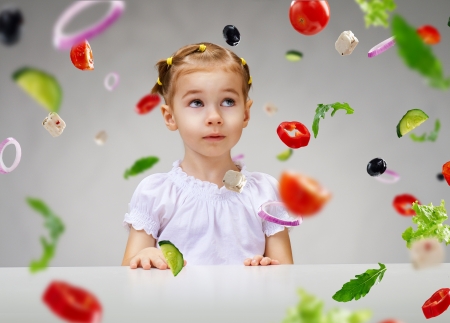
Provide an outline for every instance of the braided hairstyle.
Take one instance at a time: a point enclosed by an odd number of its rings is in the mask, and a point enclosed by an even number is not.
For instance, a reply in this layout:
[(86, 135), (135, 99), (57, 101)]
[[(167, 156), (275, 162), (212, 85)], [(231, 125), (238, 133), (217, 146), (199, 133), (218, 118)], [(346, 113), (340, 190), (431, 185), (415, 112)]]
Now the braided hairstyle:
[(243, 83), (242, 90), (246, 101), (252, 84), (249, 68), (245, 60), (240, 58), (233, 52), (220, 46), (207, 42), (187, 45), (176, 51), (172, 56), (167, 59), (159, 60), (155, 66), (158, 71), (158, 81), (151, 90), (151, 94), (158, 93), (164, 97), (165, 103), (172, 107), (172, 99), (176, 89), (176, 82), (179, 76), (183, 74), (220, 67), (228, 71), (237, 73), (242, 77)]

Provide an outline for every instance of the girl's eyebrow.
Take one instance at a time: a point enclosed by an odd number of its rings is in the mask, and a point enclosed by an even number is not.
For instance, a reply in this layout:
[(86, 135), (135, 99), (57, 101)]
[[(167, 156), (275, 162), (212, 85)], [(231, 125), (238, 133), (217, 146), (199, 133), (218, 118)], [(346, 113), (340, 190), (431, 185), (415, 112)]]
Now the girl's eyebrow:
[[(182, 96), (182, 100), (183, 99), (187, 96), (191, 94), (195, 94), (202, 93), (202, 90), (197, 89), (193, 89), (188, 91)], [(228, 89), (224, 89), (223, 92), (229, 92), (233, 93), (238, 96), (239, 96), (239, 94), (235, 89), (231, 88), (226, 88)]]

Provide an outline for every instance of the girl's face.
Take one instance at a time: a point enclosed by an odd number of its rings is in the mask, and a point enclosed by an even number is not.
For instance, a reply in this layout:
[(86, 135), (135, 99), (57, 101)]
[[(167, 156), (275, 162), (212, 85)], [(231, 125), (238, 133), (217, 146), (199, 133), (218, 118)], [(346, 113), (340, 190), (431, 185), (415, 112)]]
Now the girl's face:
[[(242, 79), (238, 74), (218, 68), (210, 71), (201, 71), (180, 75), (177, 81), (177, 85), (172, 102), (173, 106), (162, 105), (161, 110), (167, 127), (173, 131), (178, 129), (184, 142), (185, 148), (207, 157), (218, 157), (229, 153), (239, 140), (243, 130), (247, 125), (250, 118), (250, 108), (252, 104), (252, 99), (246, 102), (242, 92)], [(208, 136), (221, 136), (221, 139), (212, 139)]]

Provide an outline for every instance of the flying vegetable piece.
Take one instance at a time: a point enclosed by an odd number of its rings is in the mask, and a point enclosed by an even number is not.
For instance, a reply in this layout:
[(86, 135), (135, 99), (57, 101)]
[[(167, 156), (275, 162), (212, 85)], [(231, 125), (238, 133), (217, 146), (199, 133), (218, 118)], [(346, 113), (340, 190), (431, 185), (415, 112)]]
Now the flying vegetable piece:
[(389, 16), (389, 11), (393, 11), (397, 8), (394, 0), (355, 0), (357, 4), (358, 4), (365, 15), (364, 17), (366, 28), (373, 26), (382, 26), (386, 28), (389, 26), (388, 20)]
[(106, 132), (103, 129), (102, 131), (98, 132), (94, 138), (94, 140), (96, 143), (96, 144), (100, 146), (103, 145), (106, 141), (108, 137)]
[(351, 31), (345, 31), (340, 34), (340, 35), (335, 43), (335, 48), (340, 55), (343, 56), (350, 55), (356, 47), (358, 45), (359, 41)]
[(50, 112), (48, 116), (44, 119), (42, 124), (45, 129), (55, 138), (61, 135), (66, 126), (65, 122), (64, 122), (58, 114), (54, 112)]
[(442, 288), (437, 291), (423, 304), (422, 309), (424, 315), (427, 319), (438, 316), (447, 310), (450, 305), (450, 288)]
[(385, 161), (383, 159), (379, 158), (374, 158), (368, 163), (367, 167), (367, 171), (370, 176), (379, 176), (383, 174), (386, 170), (387, 169), (387, 165)]
[(386, 270), (386, 266), (382, 263), (378, 263), (380, 267), (379, 269), (369, 269), (364, 273), (359, 275), (355, 275), (356, 279), (352, 279), (348, 282), (344, 284), (342, 288), (331, 297), (338, 302), (347, 302), (353, 300), (353, 299), (358, 300), (368, 294), (372, 286), (377, 283), (381, 282), (382, 279)]
[(271, 103), (267, 103), (263, 108), (267, 115), (272, 116), (278, 111), (278, 109), (275, 105)]
[(160, 102), (160, 96), (157, 94), (149, 94), (140, 99), (138, 103), (136, 104), (135, 108), (135, 112), (142, 115), (148, 113), (154, 109)]
[(289, 159), (293, 152), (293, 149), (289, 148), (288, 150), (284, 151), (276, 156), (278, 160), (283, 161), (285, 161)]
[(8, 6), (3, 9), (0, 13), (0, 41), (4, 44), (8, 46), (14, 45), (20, 40), (21, 30), (22, 25), (24, 20), (21, 11), (17, 8), (12, 6)]
[(44, 202), (38, 199), (27, 197), (26, 200), (30, 207), (42, 215), (45, 219), (44, 225), (49, 231), (50, 239), (52, 241), (48, 241), (43, 235), (40, 239), (42, 245), (44, 250), (40, 260), (35, 260), (31, 261), (29, 269), (33, 273), (47, 268), (50, 260), (53, 258), (58, 240), (61, 234), (64, 232), (65, 228), (60, 218), (53, 213)]
[(443, 174), (444, 173), (439, 173), (437, 174), (437, 178), (439, 181), (443, 181), (445, 178)]
[(243, 189), (247, 182), (245, 175), (240, 172), (231, 170), (228, 170), (225, 174), (222, 180), (226, 189), (237, 192), (237, 193), (241, 193)]
[(13, 81), (23, 89), (30, 96), (50, 112), (58, 112), (60, 107), (62, 96), (62, 89), (55, 77), (41, 70), (28, 67), (24, 67), (15, 71), (12, 75)]
[(445, 256), (445, 252), (444, 248), (440, 242), (435, 238), (424, 238), (413, 242), (410, 251), (410, 255), (412, 264), (415, 269), (421, 269), (435, 266), (443, 263)]
[[(299, 122), (295, 121), (289, 122), (282, 122), (277, 128), (277, 133), (280, 139), (284, 144), (290, 148), (296, 149), (307, 146), (310, 140), (310, 133), (306, 126)], [(291, 136), (288, 131), (292, 131), (296, 129), (295, 135)]]
[(442, 174), (446, 181), (449, 186), (450, 186), (450, 161), (449, 161), (445, 163), (442, 168)]
[(419, 27), (417, 30), (417, 32), (422, 39), (423, 39), (424, 43), (430, 45), (434, 45), (440, 42), (441, 37), (439, 31), (434, 27), (430, 25), (426, 25)]
[(148, 156), (150, 157), (145, 157), (140, 159), (136, 161), (135, 162), (132, 167), (126, 170), (124, 174), (124, 178), (126, 179), (130, 176), (134, 176), (139, 174), (151, 168), (155, 164), (159, 161), (159, 158), (154, 156)]
[(413, 216), (417, 213), (412, 209), (412, 203), (417, 202), (419, 205), (420, 203), (417, 198), (410, 194), (402, 194), (395, 196), (395, 197), (392, 203), (394, 208), (400, 215), (405, 216)]
[(392, 22), (392, 33), (395, 38), (399, 56), (403, 59), (404, 63), (411, 69), (415, 70), (421, 74), (425, 79), (426, 83), (431, 87), (442, 90), (448, 90), (450, 87), (450, 78), (445, 78), (440, 60), (436, 58), (430, 46), (426, 45), (422, 39), (418, 34), (415, 28), (409, 25), (403, 17), (399, 15), (395, 15)]
[(331, 107), (333, 110), (330, 116), (333, 116), (337, 110), (342, 109), (346, 110), (348, 112), (345, 114), (353, 114), (354, 110), (346, 103), (342, 103), (336, 102), (337, 103), (324, 105), (325, 104), (318, 104), (318, 106), (316, 109), (316, 113), (314, 117), (312, 128), (314, 135), (315, 139), (316, 138), (319, 130), (319, 125), (320, 117), (325, 118), (325, 114)]
[(60, 318), (69, 322), (90, 323), (96, 323), (101, 321), (102, 313), (102, 307), (98, 299), (90, 292), (82, 288), (70, 284), (66, 282), (54, 280), (48, 285), (42, 296), (42, 300), (52, 312)]
[(437, 238), (442, 244), (443, 240), (447, 245), (450, 244), (450, 226), (442, 223), (449, 217), (446, 215), (445, 203), (443, 199), (440, 206), (433, 206), (431, 202), (429, 205), (420, 205), (416, 202), (412, 202), (412, 208), (416, 213), (416, 215), (412, 217), (412, 221), (417, 225), (417, 229), (415, 232), (411, 226), (405, 230), (402, 235), (403, 241), (405, 239), (407, 248), (411, 248), (412, 242), (425, 238)]
[(240, 40), (240, 33), (238, 29), (235, 26), (231, 25), (226, 25), (223, 30), (223, 36), (227, 44), (231, 46), (236, 46), (239, 44)]
[(300, 52), (295, 50), (291, 50), (286, 52), (285, 57), (288, 61), (295, 62), (299, 61), (303, 58), (303, 54)]
[(427, 114), (421, 110), (419, 109), (410, 109), (412, 110), (408, 110), (398, 123), (396, 127), (396, 130), (398, 138), (400, 138), (404, 135), (417, 127), (424, 122), (429, 118)]
[(432, 141), (432, 142), (436, 141), (440, 128), (440, 122), (438, 118), (435, 123), (435, 126), (433, 131), (427, 136), (427, 135), (428, 134), (424, 133), (420, 136), (415, 135), (414, 133), (410, 134), (410, 138), (414, 141), (417, 142)]
[(287, 315), (282, 322), (283, 323), (339, 323), (363, 323), (369, 320), (372, 316), (372, 311), (365, 309), (353, 311), (342, 308), (332, 308), (326, 313), (323, 312), (324, 302), (314, 295), (308, 293), (302, 289), (298, 289), (297, 292), (300, 298), (300, 301), (296, 307), (292, 307), (287, 310)]
[(183, 268), (184, 264), (184, 260), (183, 255), (179, 250), (174, 244), (167, 240), (163, 240), (158, 242), (158, 246), (159, 245), (164, 257), (167, 261), (170, 268), (174, 276), (178, 275), (178, 274)]
[(84, 41), (71, 47), (70, 58), (73, 65), (77, 68), (81, 70), (94, 70), (94, 59), (91, 47), (87, 40)]
[(289, 14), (290, 23), (295, 30), (301, 34), (309, 36), (314, 35), (322, 31), (327, 25), (329, 21), (330, 17), (330, 7), (327, 1), (313, 1), (293, 0), (290, 5)]

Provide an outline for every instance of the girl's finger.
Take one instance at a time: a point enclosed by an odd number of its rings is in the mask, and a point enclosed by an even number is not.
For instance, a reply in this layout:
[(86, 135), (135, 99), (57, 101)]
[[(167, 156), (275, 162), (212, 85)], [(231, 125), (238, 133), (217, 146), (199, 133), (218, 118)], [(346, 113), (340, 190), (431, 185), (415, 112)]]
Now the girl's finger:
[(264, 257), (261, 261), (261, 265), (266, 266), (266, 265), (270, 265), (272, 260), (270, 260), (272, 259), (268, 257)]
[(159, 269), (163, 270), (168, 268), (168, 266), (164, 259), (159, 256), (159, 257), (155, 258), (157, 259), (152, 260), (153, 266)]
[(251, 258), (246, 258), (244, 261), (244, 265), (246, 266), (250, 266), (251, 262)]
[(146, 257), (142, 257), (144, 258), (141, 258), (141, 265), (143, 269), (148, 270), (151, 268), (150, 261), (150, 259)]
[(277, 260), (272, 259), (271, 261), (271, 265), (278, 265), (281, 263)]
[(252, 266), (256, 266), (260, 264), (260, 262), (263, 258), (263, 256), (259, 255), (255, 256), (254, 256), (251, 264)]
[(139, 263), (139, 258), (135, 258), (137, 257), (133, 258), (130, 261), (130, 268), (132, 269), (136, 269)]

